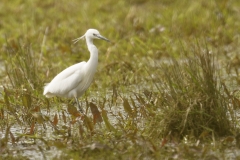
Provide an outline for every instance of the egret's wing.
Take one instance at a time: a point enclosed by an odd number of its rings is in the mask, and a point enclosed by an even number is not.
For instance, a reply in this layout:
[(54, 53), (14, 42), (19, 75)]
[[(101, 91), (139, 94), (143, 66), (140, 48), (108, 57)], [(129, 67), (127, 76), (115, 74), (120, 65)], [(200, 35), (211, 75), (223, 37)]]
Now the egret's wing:
[(43, 94), (49, 97), (56, 95), (61, 96), (66, 96), (67, 93), (78, 86), (79, 84), (83, 79), (84, 74), (83, 69), (83, 68), (86, 63), (87, 62), (82, 62), (77, 64), (76, 64), (67, 68), (61, 72), (48, 84), (44, 87), (44, 92)]

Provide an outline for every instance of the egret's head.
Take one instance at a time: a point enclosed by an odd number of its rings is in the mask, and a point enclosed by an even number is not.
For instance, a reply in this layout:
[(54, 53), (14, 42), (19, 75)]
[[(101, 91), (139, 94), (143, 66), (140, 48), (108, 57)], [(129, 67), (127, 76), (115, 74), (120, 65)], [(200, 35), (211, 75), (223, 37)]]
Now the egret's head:
[(75, 43), (81, 39), (85, 37), (85, 38), (96, 39), (102, 39), (106, 41), (111, 42), (109, 40), (101, 35), (100, 34), (98, 30), (94, 29), (88, 29), (86, 33), (81, 37), (78, 38), (74, 40), (73, 39), (74, 43)]

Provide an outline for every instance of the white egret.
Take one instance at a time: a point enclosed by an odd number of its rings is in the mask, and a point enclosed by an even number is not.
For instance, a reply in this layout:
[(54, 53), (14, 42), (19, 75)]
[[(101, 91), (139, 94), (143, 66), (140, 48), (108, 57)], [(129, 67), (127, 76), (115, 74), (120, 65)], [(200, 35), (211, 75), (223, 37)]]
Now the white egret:
[(61, 72), (56, 76), (55, 76), (51, 82), (45, 85), (43, 95), (44, 95), (49, 98), (55, 96), (69, 98), (75, 98), (76, 101), (80, 111), (83, 113), (83, 111), (79, 104), (78, 98), (83, 95), (83, 94), (89, 87), (93, 79), (94, 74), (95, 74), (98, 62), (98, 51), (97, 47), (93, 44), (93, 39), (101, 39), (105, 40), (109, 42), (110, 41), (106, 38), (100, 35), (99, 31), (95, 29), (88, 29), (86, 33), (82, 36), (72, 41), (75, 43), (81, 39), (85, 38), (86, 40), (87, 46), (90, 53), (90, 57), (88, 61), (86, 62), (84, 61), (71, 66), (67, 68)]

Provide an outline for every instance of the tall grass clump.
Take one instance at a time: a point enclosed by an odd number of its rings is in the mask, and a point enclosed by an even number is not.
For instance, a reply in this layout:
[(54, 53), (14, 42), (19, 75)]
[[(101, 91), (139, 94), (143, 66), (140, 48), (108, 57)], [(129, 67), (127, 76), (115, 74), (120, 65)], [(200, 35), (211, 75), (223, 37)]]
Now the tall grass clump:
[[(193, 46), (191, 51), (184, 51), (182, 59), (177, 61), (173, 59), (167, 64), (162, 64), (160, 68), (162, 73), (163, 81), (160, 85), (159, 89), (161, 97), (160, 104), (161, 112), (156, 121), (162, 130), (163, 131), (157, 133), (168, 135), (178, 135), (179, 137), (183, 137), (187, 135), (191, 135), (198, 138), (209, 133), (209, 135), (214, 135), (221, 136), (230, 134), (233, 130), (236, 123), (233, 108), (239, 107), (239, 103), (235, 103), (236, 97), (230, 93), (221, 78), (219, 70), (220, 66), (218, 64), (216, 53), (209, 51), (207, 47), (202, 48), (200, 45)], [(158, 122), (160, 117), (160, 123)]]
[[(2, 57), (4, 58), (5, 64), (5, 70), (6, 78), (2, 84), (4, 89), (2, 93), (4, 100), (3, 110), (3, 114), (7, 123), (13, 123), (14, 119), (17, 120), (18, 124), (21, 125), (26, 122), (28, 125), (30, 119), (32, 119), (32, 113), (34, 108), (35, 108), (34, 112), (38, 112), (40, 104), (44, 103), (43, 99), (39, 98), (41, 94), (37, 91), (42, 90), (42, 83), (41, 74), (39, 62), (38, 54), (36, 54), (31, 44), (29, 43), (23, 43), (19, 40), (20, 41), (13, 41), (7, 42), (3, 49), (3, 53)], [(10, 121), (11, 118), (13, 121)]]
[(36, 56), (34, 51), (32, 48), (31, 44), (22, 44), (19, 42), (14, 42), (16, 41), (9, 43), (8, 42), (4, 50), (5, 67), (7, 76), (12, 87), (17, 88), (24, 88), (31, 89), (33, 90), (42, 86), (39, 76), (40, 75), (38, 63), (38, 56)]

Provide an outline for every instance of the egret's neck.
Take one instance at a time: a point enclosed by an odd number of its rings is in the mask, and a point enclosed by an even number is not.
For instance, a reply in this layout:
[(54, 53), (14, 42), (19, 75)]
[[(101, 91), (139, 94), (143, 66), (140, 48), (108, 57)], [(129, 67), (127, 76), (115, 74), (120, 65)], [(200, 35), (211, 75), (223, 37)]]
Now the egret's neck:
[(90, 53), (90, 58), (87, 63), (89, 63), (87, 64), (92, 67), (89, 68), (93, 68), (92, 69), (97, 67), (98, 61), (98, 50), (94, 44), (93, 45), (93, 40), (88, 38), (87, 37), (86, 41), (88, 49)]
[(89, 50), (90, 51), (89, 47), (95, 44), (93, 44), (93, 39), (91, 39), (87, 37), (86, 38), (86, 43)]

